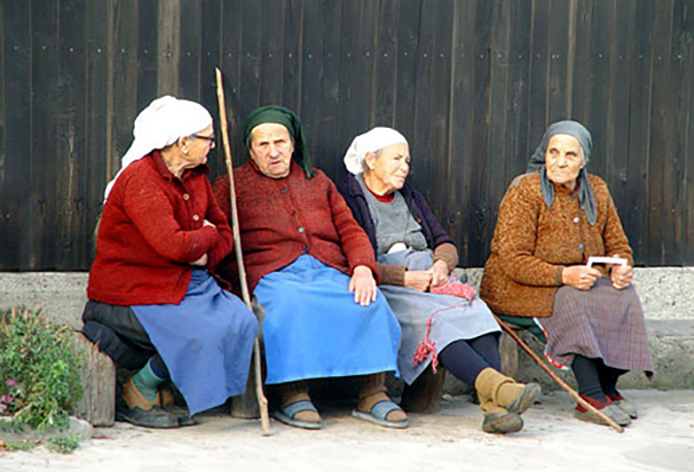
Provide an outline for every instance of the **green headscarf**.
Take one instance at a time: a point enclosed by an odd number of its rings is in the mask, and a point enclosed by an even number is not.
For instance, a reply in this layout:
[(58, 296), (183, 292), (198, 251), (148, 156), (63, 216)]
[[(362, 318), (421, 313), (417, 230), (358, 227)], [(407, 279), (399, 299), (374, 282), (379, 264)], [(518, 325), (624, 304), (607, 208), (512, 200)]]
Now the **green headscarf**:
[(249, 144), (249, 138), (253, 129), (259, 125), (266, 123), (274, 123), (283, 125), (288, 131), (293, 138), (295, 150), (292, 157), (303, 170), (307, 178), (311, 178), (316, 176), (311, 167), (309, 154), (305, 136), (299, 119), (295, 113), (285, 107), (274, 105), (270, 105), (257, 108), (250, 113), (245, 119), (244, 124), (243, 139), (245, 144)]

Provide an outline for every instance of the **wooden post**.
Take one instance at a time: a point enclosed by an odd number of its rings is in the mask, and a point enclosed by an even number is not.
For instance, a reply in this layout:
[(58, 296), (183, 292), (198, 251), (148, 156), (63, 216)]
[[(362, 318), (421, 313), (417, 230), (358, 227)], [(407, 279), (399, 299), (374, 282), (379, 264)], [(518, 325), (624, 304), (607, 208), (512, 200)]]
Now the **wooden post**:
[(439, 367), (435, 375), (429, 365), (416, 380), (412, 385), (405, 385), (402, 396), (401, 403), (401, 407), (408, 412), (419, 413), (436, 413), (439, 409), (441, 399), (443, 392), (445, 377), (445, 369)]
[(72, 338), (73, 347), (80, 356), (82, 360), (81, 378), (83, 386), (83, 395), (74, 409), (75, 416), (85, 420), (94, 426), (113, 426), (115, 417), (116, 377), (115, 365), (106, 354), (100, 352), (96, 346), (79, 332), (75, 332)]
[(518, 381), (519, 371), (519, 353), (518, 355), (519, 348), (516, 342), (508, 334), (504, 332), (501, 337), (499, 348), (499, 352), (501, 360), (501, 372), (505, 375)]

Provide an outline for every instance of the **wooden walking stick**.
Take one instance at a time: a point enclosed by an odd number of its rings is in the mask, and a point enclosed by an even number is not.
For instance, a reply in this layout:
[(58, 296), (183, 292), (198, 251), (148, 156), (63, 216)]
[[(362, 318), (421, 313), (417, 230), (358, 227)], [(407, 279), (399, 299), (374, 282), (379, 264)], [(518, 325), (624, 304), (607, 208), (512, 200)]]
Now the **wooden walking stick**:
[[(243, 261), (234, 182), (233, 175), (233, 170), (227, 124), (226, 108), (223, 87), (222, 74), (219, 68), (215, 68), (216, 74), (217, 94), (219, 107), (221, 132), (226, 165), (228, 173), (230, 188), (231, 218), (231, 224), (233, 233), (235, 254), (237, 259), (242, 298), (249, 310), (253, 311), (246, 277), (245, 267)], [(256, 337), (254, 345), (253, 362), (255, 377), (256, 394), (261, 417), (261, 428), (263, 436), (268, 436), (270, 432), (270, 427), (268, 409), (268, 403), (263, 391), (260, 349), (259, 341)]]
[(496, 320), (504, 331), (511, 336), (514, 340), (557, 384), (574, 398), (580, 405), (598, 416), (611, 427), (621, 434), (623, 432), (623, 428), (606, 415), (587, 402), (573, 389), (554, 373), (547, 365), (509, 326), (495, 315), (494, 316)]

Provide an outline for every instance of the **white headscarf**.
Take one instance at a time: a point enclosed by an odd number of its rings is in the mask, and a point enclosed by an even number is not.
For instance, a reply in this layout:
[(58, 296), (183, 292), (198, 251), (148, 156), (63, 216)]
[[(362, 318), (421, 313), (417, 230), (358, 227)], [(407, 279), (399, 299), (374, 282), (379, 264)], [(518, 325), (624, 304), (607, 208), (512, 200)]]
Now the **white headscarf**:
[(171, 96), (163, 96), (155, 100), (136, 117), (134, 124), (134, 140), (130, 147), (121, 160), (121, 168), (116, 176), (107, 186), (104, 195), (105, 202), (117, 178), (129, 165), (156, 150), (161, 149), (173, 144), (181, 138), (201, 131), (212, 123), (212, 118), (208, 111), (201, 105), (192, 101), (177, 99)]
[(354, 138), (344, 157), (344, 163), (348, 171), (354, 175), (364, 172), (363, 163), (368, 152), (374, 153), (390, 145), (400, 143), (408, 144), (407, 140), (402, 134), (392, 128), (382, 127), (376, 127), (371, 130)]

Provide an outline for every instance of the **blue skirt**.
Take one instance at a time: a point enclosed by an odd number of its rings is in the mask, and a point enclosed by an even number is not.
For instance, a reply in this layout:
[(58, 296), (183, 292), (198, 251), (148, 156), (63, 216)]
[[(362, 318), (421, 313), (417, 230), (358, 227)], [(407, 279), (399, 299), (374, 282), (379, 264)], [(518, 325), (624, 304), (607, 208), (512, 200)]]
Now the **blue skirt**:
[(167, 366), (172, 380), (184, 397), (191, 415), (224, 403), (228, 397), (242, 394), (245, 390), (253, 347), (258, 327), (257, 319), (237, 297), (221, 289), (207, 271), (194, 269), (187, 293), (180, 304), (142, 305), (131, 307)]
[(397, 355), (400, 338), (400, 328), (397, 320), (380, 291), (375, 302), (366, 308), (354, 302), (354, 293), (348, 290), (350, 277), (322, 263), (310, 255), (302, 255), (291, 264), (262, 278), (253, 293), (266, 312), (262, 327), (267, 368), (267, 385), (306, 379), (370, 374), (387, 371), (397, 371)]

